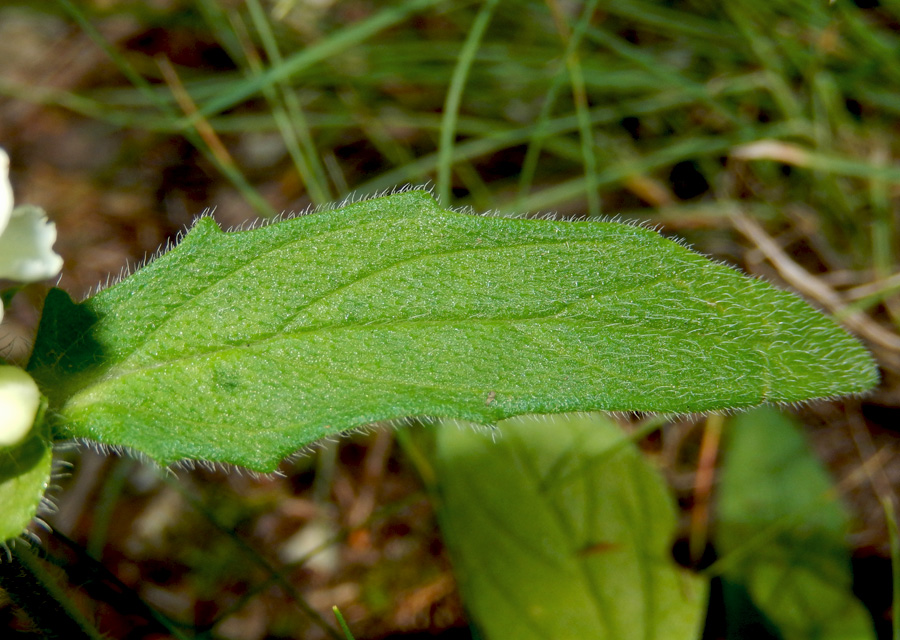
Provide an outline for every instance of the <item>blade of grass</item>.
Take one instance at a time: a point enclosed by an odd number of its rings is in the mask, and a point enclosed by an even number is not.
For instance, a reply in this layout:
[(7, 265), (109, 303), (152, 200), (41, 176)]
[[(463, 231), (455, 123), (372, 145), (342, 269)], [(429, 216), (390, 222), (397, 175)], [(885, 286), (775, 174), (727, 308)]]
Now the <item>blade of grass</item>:
[[(872, 266), (877, 276), (881, 278), (887, 277), (893, 269), (895, 264), (893, 247), (893, 241), (896, 237), (891, 201), (888, 185), (883, 179), (873, 178), (868, 181), (868, 198), (873, 215), (870, 234), (872, 246)], [(889, 164), (890, 157), (888, 149), (883, 146), (877, 146), (872, 149), (870, 157), (874, 166), (884, 166)]]
[[(518, 193), (514, 204), (515, 210), (522, 210), (522, 203), (531, 189), (544, 142), (550, 135), (548, 128), (552, 111), (555, 106), (558, 95), (562, 88), (565, 80), (564, 69), (559, 69), (553, 77), (550, 85), (546, 92), (542, 102), (540, 111), (535, 121), (521, 169), (518, 184)], [(575, 121), (577, 126), (577, 115)]]
[(446, 206), (452, 206), (451, 193), (451, 170), (458, 114), (467, 78), (484, 33), (500, 0), (487, 0), (482, 6), (470, 27), (468, 35), (460, 51), (446, 95), (441, 126), (438, 156), (437, 193), (439, 202)]
[[(543, 121), (538, 117), (533, 125), (510, 128), (507, 122), (468, 118), (459, 120), (460, 129), (473, 136), (482, 136), (454, 145), (453, 162), (490, 154), (534, 140), (536, 136), (559, 136), (577, 130), (578, 123), (576, 115), (570, 114)], [(663, 92), (648, 98), (626, 100), (615, 106), (600, 106), (590, 110), (591, 124), (595, 126), (618, 121), (625, 112), (636, 117), (659, 116), (688, 107), (693, 103), (693, 98), (683, 93)], [(356, 186), (358, 193), (376, 193), (403, 183), (424, 183), (437, 168), (437, 154), (427, 154)], [(713, 95), (737, 96), (757, 91), (759, 87), (758, 78), (753, 74), (728, 79), (712, 91)], [(424, 129), (438, 129), (439, 125), (430, 114), (410, 114), (395, 122), (382, 122), (394, 126), (408, 126)], [(742, 141), (764, 138), (773, 131), (767, 125), (739, 132), (735, 139)], [(320, 120), (318, 126), (343, 127), (343, 122), (329, 115), (329, 120)], [(233, 129), (228, 119), (220, 119), (221, 126)], [(778, 128), (785, 135), (793, 133), (792, 128)], [(522, 207), (514, 205), (512, 210), (523, 211)], [(543, 134), (538, 130), (545, 128)]]
[(355, 640), (353, 635), (348, 626), (342, 614), (337, 606), (334, 606), (332, 610), (341, 628), (344, 633), (347, 640)]
[[(261, 90), (271, 108), (271, 114), (267, 114), (280, 134), (294, 165), (314, 203), (322, 204), (333, 200), (318, 153), (313, 143), (306, 118), (294, 93), (280, 82), (275, 85), (267, 85)], [(205, 19), (233, 60), (242, 61), (249, 77), (264, 75), (264, 65), (257, 53), (243, 21), (236, 12), (227, 13), (222, 5), (211, 0), (202, 0), (199, 5)], [(248, 7), (257, 32), (270, 60), (281, 61), (281, 55), (273, 33), (264, 12), (257, 2), (248, 2)], [(211, 92), (208, 96), (219, 95), (219, 91)], [(237, 128), (242, 134), (247, 129)]]
[(599, 193), (599, 187), (596, 183), (596, 174), (598, 170), (598, 161), (588, 109), (588, 98), (585, 83), (585, 79), (578, 51), (588, 25), (596, 10), (597, 0), (590, 0), (586, 2), (580, 17), (571, 34), (565, 22), (564, 14), (556, 0), (547, 0), (555, 17), (561, 37), (566, 44), (566, 64), (574, 101), (580, 137), (581, 158), (585, 176), (588, 211), (589, 216), (599, 216), (601, 212), (601, 203)]
[[(661, 150), (648, 153), (642, 157), (630, 162), (621, 162), (599, 172), (596, 177), (596, 184), (602, 186), (618, 182), (632, 175), (638, 175), (671, 165), (683, 160), (708, 155), (721, 154), (734, 145), (724, 135), (710, 138), (698, 138), (683, 140)], [(586, 184), (583, 176), (568, 180), (542, 190), (525, 198), (519, 205), (521, 211), (542, 211), (551, 210), (561, 204), (584, 196)]]
[[(205, 117), (200, 113), (192, 117), (190, 127), (180, 127), (181, 118), (170, 103), (162, 99), (146, 79), (142, 77), (132, 65), (110, 45), (106, 39), (90, 22), (80, 8), (68, 0), (56, 0), (60, 5), (107, 55), (123, 74), (144, 97), (148, 103), (153, 105), (169, 120), (173, 123), (172, 129), (178, 131), (213, 164), (214, 164), (260, 215), (270, 218), (274, 213), (271, 208), (234, 165), (222, 162), (222, 156), (216, 153), (205, 142), (195, 124)], [(193, 100), (184, 92), (192, 105)]]
[[(895, 87), (900, 81), (900, 62), (896, 54), (898, 44), (895, 31), (883, 29), (875, 29), (863, 18), (864, 14), (854, 2), (837, 2), (833, 5), (839, 15), (842, 24), (853, 41), (848, 47), (859, 60), (876, 60), (879, 64), (879, 68), (890, 79), (889, 83)], [(896, 2), (894, 3), (895, 16), (897, 9)]]
[(747, 160), (771, 160), (804, 168), (847, 177), (861, 178), (869, 180), (882, 181), (888, 184), (900, 184), (900, 168), (875, 162), (869, 162), (808, 149), (795, 144), (768, 139), (763, 139), (736, 147), (731, 153), (731, 157)]
[[(272, 218), (276, 213), (260, 194), (252, 187), (238, 168), (236, 163), (227, 149), (206, 119), (201, 116), (192, 121), (198, 139), (193, 144), (211, 158), (220, 170), (240, 191), (244, 197), (259, 215)], [(185, 89), (174, 68), (167, 58), (157, 58), (157, 63), (166, 82), (184, 112), (189, 115), (197, 113), (196, 105)], [(186, 136), (190, 140), (194, 136)]]
[(646, 52), (639, 47), (631, 44), (618, 36), (598, 27), (588, 26), (587, 36), (593, 41), (607, 48), (623, 59), (652, 75), (658, 82), (661, 90), (670, 86), (685, 93), (693, 99), (704, 104), (713, 110), (716, 115), (721, 117), (732, 126), (741, 127), (742, 121), (721, 100), (717, 100), (714, 90), (710, 85), (693, 81), (673, 65), (661, 60), (658, 56)]
[(456, 173), (463, 185), (469, 192), (465, 202), (466, 206), (470, 206), (477, 210), (484, 211), (491, 210), (494, 204), (493, 192), (490, 186), (483, 180), (476, 167), (466, 160), (457, 164)]
[(235, 31), (226, 13), (225, 5), (214, 0), (199, 0), (196, 4), (199, 11), (217, 41), (227, 53), (231, 60), (236, 63), (242, 59), (245, 54), (246, 50)]
[[(289, 78), (293, 75), (342, 52), (428, 8), (444, 3), (447, 0), (407, 0), (400, 5), (388, 7), (357, 23), (346, 27), (315, 44), (283, 60), (281, 64), (273, 66), (262, 75), (240, 82), (217, 98), (210, 100), (200, 111), (200, 115), (207, 117), (225, 110), (261, 91), (263, 87)], [(192, 119), (188, 119), (186, 124), (190, 124)]]
[[(663, 149), (652, 153), (652, 157), (636, 163), (621, 162), (615, 167), (605, 169), (597, 174), (597, 185), (602, 186), (632, 174), (650, 170), (686, 159), (709, 154), (722, 153), (747, 137), (764, 138), (774, 133), (788, 135), (791, 131), (790, 127), (764, 125), (749, 132), (739, 133), (734, 143), (724, 137), (700, 138), (678, 142), (667, 150)], [(577, 116), (567, 115), (543, 123), (537, 122), (533, 125), (504, 130), (499, 122), (493, 133), (454, 146), (454, 162), (490, 154), (534, 139), (538, 129), (543, 126), (546, 132), (560, 134), (575, 130), (577, 126)], [(437, 154), (422, 155), (414, 162), (387, 172), (356, 187), (359, 193), (375, 193), (405, 182), (422, 181), (437, 166)], [(624, 103), (619, 108), (599, 107), (591, 110), (591, 120), (595, 124), (612, 122), (621, 117), (623, 108), (636, 115), (650, 115), (687, 105), (692, 99), (683, 95), (671, 95)], [(556, 195), (543, 193), (517, 198), (506, 205), (517, 212), (542, 210), (583, 194), (584, 177), (580, 177), (549, 189), (560, 188)], [(565, 157), (577, 157), (574, 152)], [(692, 149), (697, 155), (689, 155)]]
[(75, 4), (69, 0), (56, 0), (65, 12), (74, 19), (79, 26), (91, 39), (113, 62), (120, 71), (143, 96), (150, 103), (156, 105), (165, 115), (173, 115), (177, 113), (169, 102), (164, 105), (160, 103), (157, 95), (148, 81), (140, 75), (137, 71), (108, 41), (93, 25), (87, 18), (83, 11)]
[(608, 3), (605, 9), (614, 15), (619, 15), (651, 29), (662, 35), (671, 37), (684, 36), (711, 41), (719, 45), (724, 42), (731, 44), (737, 33), (717, 17), (702, 17), (695, 13), (674, 9), (661, 3), (638, 0), (629, 0), (629, 2)]
[[(471, 133), (480, 133), (482, 137), (467, 140), (454, 146), (453, 153), (453, 163), (486, 155), (533, 140), (539, 128), (544, 126), (548, 133), (560, 134), (575, 130), (577, 126), (577, 118), (572, 114), (541, 123), (540, 119), (533, 125), (509, 129), (507, 124), (497, 122), (495, 126), (483, 130), (472, 128)], [(424, 181), (429, 173), (436, 169), (439, 156), (435, 153), (421, 156), (414, 161), (383, 174), (357, 187), (359, 193), (373, 193), (403, 182), (416, 181)], [(607, 122), (615, 118), (617, 114), (615, 110), (607, 107), (600, 107), (591, 111), (592, 122)], [(634, 105), (637, 110), (649, 105)], [(659, 106), (659, 102), (653, 102), (654, 106)]]
[[(767, 87), (784, 118), (788, 120), (803, 118), (802, 108), (785, 80), (786, 74), (783, 64), (783, 57), (779, 55), (772, 40), (755, 25), (749, 13), (753, 10), (762, 10), (757, 4), (752, 7), (743, 3), (730, 1), (726, 2), (723, 6), (749, 49), (764, 69), (768, 87)], [(772, 25), (776, 16), (772, 16), (767, 24)]]
[(239, 536), (234, 531), (231, 527), (224, 526), (217, 518), (215, 513), (201, 500), (190, 492), (185, 485), (173, 476), (163, 476), (163, 480), (174, 489), (214, 526), (233, 541), (243, 555), (268, 573), (278, 584), (295, 602), (304, 614), (326, 634), (333, 640), (342, 640), (340, 634), (310, 605), (306, 601), (303, 596), (294, 586), (288, 578)]
[[(317, 204), (324, 204), (334, 199), (334, 194), (329, 188), (325, 170), (322, 164), (305, 115), (296, 95), (286, 83), (279, 81), (273, 86), (264, 87), (264, 92), (273, 108), (273, 114), (289, 152), (309, 191), (313, 202)], [(268, 20), (258, 0), (248, 0), (247, 5), (253, 23), (272, 65), (279, 66), (285, 63)], [(261, 66), (258, 70), (258, 76), (263, 74)]]
[(365, 100), (356, 87), (352, 86), (341, 92), (340, 97), (350, 116), (349, 124), (355, 122), (366, 136), (369, 141), (388, 162), (395, 166), (404, 166), (415, 161), (415, 155), (404, 140), (390, 130), (394, 126), (405, 127), (426, 128), (431, 126), (437, 131), (441, 125), (438, 119), (419, 118), (419, 114), (400, 114), (395, 118), (391, 118), (389, 113), (377, 113)]
[[(547, 0), (560, 36), (565, 45), (564, 57), (576, 111), (575, 115), (581, 142), (581, 159), (584, 170), (586, 186), (585, 192), (589, 215), (596, 216), (602, 212), (599, 194), (599, 185), (596, 181), (598, 162), (593, 136), (584, 72), (577, 52), (596, 9), (597, 2), (592, 0), (586, 3), (572, 33), (570, 33), (563, 10), (555, 0)], [(547, 125), (558, 94), (567, 75), (560, 71), (554, 78), (538, 116), (534, 135), (529, 144), (520, 177), (516, 207), (520, 205), (532, 185), (541, 151), (548, 136)]]

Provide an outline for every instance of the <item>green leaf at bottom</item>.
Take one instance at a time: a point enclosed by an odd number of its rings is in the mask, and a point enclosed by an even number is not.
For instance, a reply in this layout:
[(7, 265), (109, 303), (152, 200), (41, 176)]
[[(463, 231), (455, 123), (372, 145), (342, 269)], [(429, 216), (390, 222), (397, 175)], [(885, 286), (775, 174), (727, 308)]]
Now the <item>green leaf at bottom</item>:
[(833, 494), (833, 483), (819, 461), (814, 457), (797, 425), (788, 417), (771, 408), (761, 408), (729, 420), (718, 505), (719, 519), (716, 538), (717, 549), (722, 557), (725, 578), (744, 587), (755, 605), (775, 625), (785, 640), (870, 640), (875, 637), (870, 615), (851, 591), (852, 577), (848, 544), (849, 517)]
[(662, 479), (616, 425), (600, 415), (514, 418), (498, 424), (499, 437), (443, 423), (437, 437), (438, 480), (440, 492), (439, 517), (468, 609), (489, 640), (562, 640), (607, 639), (674, 640), (698, 638), (704, 620), (707, 581), (676, 566), (670, 554), (676, 518), (673, 502)]
[(38, 426), (22, 443), (14, 447), (0, 448), (0, 543), (19, 536), (35, 516), (40, 505), (50, 480), (52, 463), (52, 450)]

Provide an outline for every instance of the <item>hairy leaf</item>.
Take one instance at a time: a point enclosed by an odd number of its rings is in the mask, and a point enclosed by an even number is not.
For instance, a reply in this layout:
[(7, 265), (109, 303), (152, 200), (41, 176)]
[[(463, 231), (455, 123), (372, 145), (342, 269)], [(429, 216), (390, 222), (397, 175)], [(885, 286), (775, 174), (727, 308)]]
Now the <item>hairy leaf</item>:
[(371, 422), (421, 415), (449, 417), (487, 423), (518, 414), (598, 409), (685, 412), (793, 401), (865, 391), (878, 377), (868, 352), (833, 322), (794, 296), (710, 260), (647, 229), (613, 223), (510, 219), (476, 216), (441, 209), (427, 193), (414, 191), (370, 200), (248, 231), (224, 233), (209, 218), (201, 219), (177, 247), (118, 284), (76, 306), (59, 290), (49, 295), (30, 368), (50, 398), (60, 436), (75, 436), (135, 448), (162, 463), (194, 457), (271, 471), (284, 455), (330, 434)]
[(438, 517), (468, 609), (487, 640), (501, 639), (692, 640), (699, 636), (706, 608), (707, 580), (678, 567), (670, 552), (676, 525), (675, 505), (662, 478), (616, 425), (603, 415), (537, 416), (513, 418), (498, 424), (498, 437), (449, 424), (442, 424), (437, 436)]

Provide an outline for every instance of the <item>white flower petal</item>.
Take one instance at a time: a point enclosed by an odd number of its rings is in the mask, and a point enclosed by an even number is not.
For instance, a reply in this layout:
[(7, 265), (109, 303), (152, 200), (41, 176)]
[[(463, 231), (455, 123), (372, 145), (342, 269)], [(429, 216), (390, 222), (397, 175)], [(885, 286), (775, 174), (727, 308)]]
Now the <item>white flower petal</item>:
[(8, 223), (13, 207), (13, 194), (11, 185), (9, 181), (9, 157), (3, 149), (0, 149), (0, 234), (1, 236)]
[(11, 366), (0, 366), (0, 447), (18, 444), (32, 428), (40, 402), (40, 393), (34, 380), (22, 369)]
[(45, 212), (38, 207), (27, 205), (17, 208), (13, 211), (6, 229), (0, 236), (0, 278), (4, 278), (28, 282), (38, 281), (58, 275), (62, 267), (62, 258), (51, 249), (56, 239), (56, 226), (48, 221)]

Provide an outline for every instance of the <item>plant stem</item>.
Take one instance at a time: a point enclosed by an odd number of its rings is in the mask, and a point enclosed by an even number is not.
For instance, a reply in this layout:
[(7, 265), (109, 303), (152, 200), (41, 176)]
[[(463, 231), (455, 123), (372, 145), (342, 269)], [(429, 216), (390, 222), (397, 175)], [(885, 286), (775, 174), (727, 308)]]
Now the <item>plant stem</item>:
[(11, 549), (11, 558), (9, 562), (0, 562), (0, 585), (12, 601), (25, 613), (44, 638), (64, 638), (68, 640), (101, 640), (103, 636), (74, 605), (45, 568), (33, 550), (26, 545), (19, 544)]

